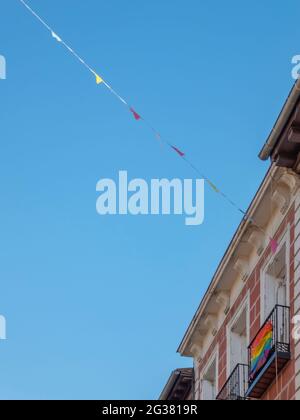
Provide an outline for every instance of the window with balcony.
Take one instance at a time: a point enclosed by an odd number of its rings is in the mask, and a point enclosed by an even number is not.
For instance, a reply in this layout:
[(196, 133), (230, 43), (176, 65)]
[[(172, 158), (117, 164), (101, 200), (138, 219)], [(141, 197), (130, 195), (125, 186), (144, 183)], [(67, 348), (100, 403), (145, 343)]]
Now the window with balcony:
[(280, 372), (291, 358), (290, 349), (290, 319), (289, 296), (289, 243), (288, 239), (289, 233), (287, 233), (283, 239), (277, 253), (267, 265), (262, 273), (261, 282), (261, 327), (250, 344), (248, 349), (249, 367), (249, 388), (247, 392), (247, 397), (258, 399), (262, 397), (272, 382), (277, 379)]
[(249, 332), (249, 299), (248, 295), (246, 301), (241, 306), (236, 315), (228, 325), (227, 330), (228, 353), (227, 354), (227, 372), (230, 374), (228, 379), (217, 397), (218, 400), (244, 400), (248, 386), (248, 354)]

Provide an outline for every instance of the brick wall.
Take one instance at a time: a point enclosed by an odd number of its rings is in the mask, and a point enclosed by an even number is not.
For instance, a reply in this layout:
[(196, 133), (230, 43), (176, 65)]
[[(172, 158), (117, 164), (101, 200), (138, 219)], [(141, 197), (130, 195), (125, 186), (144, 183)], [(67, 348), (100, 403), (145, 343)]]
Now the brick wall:
[[(295, 224), (294, 235), (295, 239), (294, 246), (294, 253), (295, 257), (294, 268), (294, 285), (295, 283), (294, 292), (294, 300), (293, 305), (294, 315), (300, 315), (300, 197), (297, 196), (296, 202), (295, 219)], [(300, 401), (300, 340), (297, 344), (296, 342), (294, 348), (295, 358), (295, 398)]]

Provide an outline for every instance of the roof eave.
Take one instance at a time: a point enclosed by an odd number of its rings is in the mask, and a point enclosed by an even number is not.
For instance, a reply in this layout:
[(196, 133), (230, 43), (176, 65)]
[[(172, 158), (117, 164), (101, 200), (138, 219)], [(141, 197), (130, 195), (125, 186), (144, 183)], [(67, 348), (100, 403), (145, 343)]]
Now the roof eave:
[(300, 80), (297, 80), (294, 85), (285, 103), (275, 124), (265, 144), (259, 154), (259, 158), (264, 161), (268, 159), (271, 155), (275, 147), (278, 142), (283, 131), (296, 105), (300, 99)]

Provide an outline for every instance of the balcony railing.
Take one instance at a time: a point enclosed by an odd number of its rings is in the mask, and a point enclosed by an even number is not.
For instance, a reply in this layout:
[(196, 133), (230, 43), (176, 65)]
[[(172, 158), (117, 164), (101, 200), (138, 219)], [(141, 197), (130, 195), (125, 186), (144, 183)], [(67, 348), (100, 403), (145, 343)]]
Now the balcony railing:
[(216, 399), (219, 400), (246, 400), (246, 394), (248, 387), (248, 365), (238, 364), (227, 381), (218, 395)]
[(248, 348), (249, 354), (249, 388), (246, 394), (246, 398), (260, 398), (286, 364), (291, 359), (290, 346), (290, 308), (285, 306), (277, 305), (275, 307)]

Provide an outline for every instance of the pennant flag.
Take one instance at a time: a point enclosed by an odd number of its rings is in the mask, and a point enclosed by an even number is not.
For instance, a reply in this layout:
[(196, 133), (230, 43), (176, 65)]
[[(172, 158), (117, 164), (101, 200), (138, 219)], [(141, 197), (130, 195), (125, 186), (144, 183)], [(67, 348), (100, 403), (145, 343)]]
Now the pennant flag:
[(208, 183), (213, 190), (217, 193), (221, 192), (220, 191), (211, 181), (207, 180)]
[(132, 108), (130, 108), (130, 110), (133, 115), (135, 119), (136, 121), (137, 119), (137, 121), (141, 119), (141, 116)]
[(103, 79), (97, 74), (95, 75), (96, 79), (96, 84), (98, 85), (102, 83), (103, 83)]
[(62, 42), (61, 38), (55, 33), (56, 32), (51, 31), (51, 34), (54, 39), (58, 42)]
[[(79, 54), (68, 45), (64, 40), (60, 38), (44, 20), (32, 9), (27, 4), (25, 0), (19, 0), (28, 10), (47, 30), (56, 41), (60, 43), (83, 65), (95, 76), (95, 80), (97, 85), (103, 83), (108, 90), (114, 95), (129, 109), (136, 121), (144, 120), (142, 116), (137, 113), (133, 108), (130, 108), (129, 104), (101, 77), (81, 58)], [(255, 220), (248, 217), (246, 212), (242, 209), (220, 190), (210, 181), (206, 177), (205, 179), (213, 190), (218, 193), (231, 205), (243, 215), (244, 220), (249, 220), (263, 232), (267, 237), (267, 234), (263, 228), (259, 224), (255, 222)], [(173, 149), (181, 158), (185, 158), (185, 154), (180, 150), (162, 138), (158, 132), (152, 128), (154, 132), (157, 139), (160, 140), (162, 145), (164, 144)], [(279, 246), (276, 240), (270, 238), (270, 244), (273, 255), (276, 253)], [(184, 159), (189, 166), (196, 172), (201, 175), (201, 171), (199, 169), (186, 159)]]
[(275, 239), (271, 238), (270, 241), (271, 250), (273, 254), (276, 254), (278, 247), (279, 246), (277, 241)]
[(174, 151), (181, 157), (184, 157), (185, 155), (185, 153), (184, 153), (177, 148), (178, 147), (172, 146), (171, 146)]

